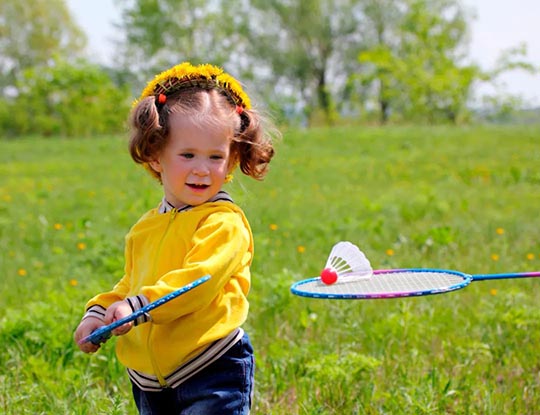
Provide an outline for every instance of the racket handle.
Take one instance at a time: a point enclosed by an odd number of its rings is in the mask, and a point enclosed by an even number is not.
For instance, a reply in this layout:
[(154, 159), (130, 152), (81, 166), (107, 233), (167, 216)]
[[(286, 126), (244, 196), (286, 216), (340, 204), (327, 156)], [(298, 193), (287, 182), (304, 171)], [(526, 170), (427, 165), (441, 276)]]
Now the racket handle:
[(473, 282), (474, 281), (491, 280), (504, 279), (523, 278), (540, 277), (540, 271), (533, 271), (535, 272), (512, 273), (487, 274), (482, 274), (472, 275)]
[(90, 335), (85, 338), (81, 339), (78, 343), (81, 344), (85, 343), (89, 341), (95, 345), (100, 345), (98, 344), (104, 343), (112, 337), (112, 332), (109, 326), (104, 326), (100, 328), (91, 333), (92, 338), (90, 340)]

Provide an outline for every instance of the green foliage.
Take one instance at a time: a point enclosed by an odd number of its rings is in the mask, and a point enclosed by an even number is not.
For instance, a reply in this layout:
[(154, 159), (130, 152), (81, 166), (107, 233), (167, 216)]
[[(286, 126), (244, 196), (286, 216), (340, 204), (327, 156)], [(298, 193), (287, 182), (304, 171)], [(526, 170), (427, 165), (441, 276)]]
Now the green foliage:
[[(313, 0), (298, 2), (278, 0), (264, 1), (251, 1), (251, 12), (247, 18), (251, 48), (249, 53), (256, 58), (256, 63), (270, 70), (268, 88), (269, 96), (279, 94), (295, 101), (297, 106), (302, 106), (306, 120), (312, 124), (317, 115), (317, 110), (321, 111), (325, 124), (332, 124), (336, 118), (336, 96), (342, 87), (340, 78), (348, 69), (353, 60), (349, 59), (361, 48), (361, 8), (358, 2), (347, 0), (334, 1), (322, 0)], [(274, 25), (266, 25), (269, 20)]]
[[(291, 296), (289, 288), (293, 282), (318, 274), (333, 243), (347, 239), (361, 246), (375, 268), (426, 267), (455, 269), (472, 273), (518, 272), (540, 270), (538, 140), (539, 126), (517, 127), (355, 128), (316, 129), (286, 132), (266, 182), (260, 183), (237, 174), (228, 189), (247, 214), (255, 235), (256, 251), (252, 272), (251, 307), (246, 327), (255, 345), (257, 366), (253, 414), (485, 414), (536, 414), (540, 405), (538, 369), (540, 334), (539, 284), (535, 279), (476, 282), (460, 292), (421, 298), (366, 301), (324, 301)], [(128, 158), (125, 139), (99, 137), (91, 140), (38, 139), (34, 138), (0, 142), (0, 266), (3, 272), (0, 323), (0, 386), (0, 412), (10, 414), (128, 414), (135, 413), (126, 374), (114, 356), (114, 339), (93, 356), (81, 354), (71, 340), (87, 299), (117, 282), (123, 271), (123, 236), (140, 214), (160, 201), (161, 187)]]
[[(539, 67), (526, 61), (526, 47), (519, 45), (501, 53), (499, 61), (490, 70), (482, 70), (475, 64), (465, 63), (470, 16), (459, 0), (307, 0), (298, 2), (281, 0), (217, 0), (213, 1), (139, 0), (119, 2), (121, 17), (114, 68), (87, 68), (90, 72), (84, 82), (75, 72), (84, 68), (77, 60), (84, 52), (85, 36), (73, 20), (64, 0), (4, 0), (0, 5), (0, 133), (4, 135), (89, 135), (121, 131), (125, 115), (128, 83), (135, 97), (151, 76), (185, 59), (196, 63), (209, 62), (220, 65), (243, 82), (259, 107), (278, 115), (279, 121), (291, 125), (336, 125), (349, 119), (381, 122), (466, 123), (471, 121), (471, 97), (475, 87), (482, 83), (495, 84), (502, 73), (517, 69), (537, 73)], [(515, 97), (497, 96), (489, 98), (488, 120), (499, 122), (515, 118), (515, 109), (528, 105)], [(32, 85), (41, 95), (35, 96), (25, 85)], [(69, 83), (69, 91), (57, 89)], [(98, 89), (94, 82), (103, 82)]]
[(488, 120), (492, 122), (499, 123), (511, 122), (516, 116), (519, 111), (519, 108), (523, 108), (523, 103), (521, 98), (511, 95), (500, 94), (496, 96), (486, 96), (483, 98), (482, 107), (483, 116)]
[(463, 45), (467, 29), (466, 17), (457, 3), (450, 1), (428, 2), (424, 0), (406, 1), (407, 7), (401, 19), (398, 31), (399, 41), (397, 46), (387, 43), (362, 52), (359, 56), (359, 62), (373, 66), (371, 71), (359, 76), (365, 82), (379, 81), (380, 94), (379, 99), (387, 104), (397, 116), (410, 120), (425, 120), (431, 123), (445, 121), (455, 123), (468, 117), (467, 104), (471, 97), (473, 83), (483, 76), (479, 68), (474, 65), (465, 65), (460, 63), (462, 56), (458, 54)]
[(278, 0), (260, 1), (222, 0), (204, 3), (195, 1), (179, 2), (171, 0), (159, 1), (136, 0), (123, 7), (123, 28), (126, 34), (127, 46), (126, 51), (128, 60), (133, 67), (150, 74), (180, 60), (209, 61), (224, 66), (243, 81), (254, 81), (256, 92), (265, 95), (267, 102), (276, 102), (283, 111), (294, 114), (284, 118), (288, 120), (300, 118), (310, 121), (320, 113), (325, 123), (334, 122), (337, 116), (337, 97), (348, 72), (356, 65), (356, 55), (361, 46), (361, 13), (359, 2), (348, 0), (331, 1), (327, 0), (315, 0), (292, 2)]
[(73, 20), (64, 0), (1, 0), (0, 5), (0, 55), (2, 59), (0, 65), (0, 88), (12, 85), (21, 73), (28, 68), (48, 65), (55, 56), (60, 56), (67, 58), (80, 55), (86, 43), (86, 37)]
[(79, 61), (72, 64), (59, 60), (52, 66), (27, 69), (17, 82), (17, 96), (11, 99), (7, 98), (0, 102), (0, 131), (5, 135), (19, 135), (28, 134), (48, 136), (59, 135), (75, 137), (118, 132), (124, 130), (129, 108), (129, 93), (126, 88), (118, 88), (101, 68), (83, 61)]
[(244, 10), (241, 0), (220, 0), (209, 2), (201, 2), (197, 0), (185, 0), (180, 2), (176, 0), (136, 0), (122, 4), (122, 20), (120, 25), (126, 40), (123, 50), (128, 68), (145, 82), (150, 77), (170, 66), (186, 60), (196, 63), (210, 62), (217, 65), (231, 64), (231, 57), (242, 54), (245, 43), (249, 41), (242, 32), (241, 22)]

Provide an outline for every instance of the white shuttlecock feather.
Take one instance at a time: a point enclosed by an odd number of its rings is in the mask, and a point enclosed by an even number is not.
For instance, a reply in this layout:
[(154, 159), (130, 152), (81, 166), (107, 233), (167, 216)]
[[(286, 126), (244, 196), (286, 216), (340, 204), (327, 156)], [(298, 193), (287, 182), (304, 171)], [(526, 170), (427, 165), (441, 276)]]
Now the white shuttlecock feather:
[(355, 245), (350, 242), (342, 242), (335, 244), (331, 251), (327, 261), (325, 267), (321, 273), (321, 279), (324, 284), (332, 284), (339, 281), (354, 279), (365, 279), (369, 278), (373, 275), (373, 271), (370, 262), (362, 251)]

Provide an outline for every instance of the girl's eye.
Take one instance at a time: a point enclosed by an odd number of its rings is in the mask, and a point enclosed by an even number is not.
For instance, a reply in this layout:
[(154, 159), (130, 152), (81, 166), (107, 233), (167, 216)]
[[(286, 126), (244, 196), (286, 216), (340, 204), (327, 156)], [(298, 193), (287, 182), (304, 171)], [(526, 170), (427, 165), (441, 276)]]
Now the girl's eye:
[(220, 160), (224, 158), (222, 155), (213, 155), (209, 157), (213, 160)]
[(194, 154), (192, 153), (181, 153), (180, 156), (187, 159), (192, 159), (194, 156)]

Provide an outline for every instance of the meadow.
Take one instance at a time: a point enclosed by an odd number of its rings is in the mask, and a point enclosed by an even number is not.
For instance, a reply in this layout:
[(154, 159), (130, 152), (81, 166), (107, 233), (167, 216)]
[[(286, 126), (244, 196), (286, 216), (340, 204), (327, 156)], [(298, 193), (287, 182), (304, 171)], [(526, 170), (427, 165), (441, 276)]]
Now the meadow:
[[(251, 312), (246, 326), (256, 350), (257, 368), (253, 414), (289, 415), (318, 414), (540, 414), (540, 280), (530, 279), (477, 282), (458, 292), (419, 298), (357, 301), (317, 300), (292, 296), (288, 288), (294, 281), (318, 275), (334, 242), (346, 239), (360, 246), (375, 268), (423, 267), (453, 269), (473, 273), (540, 271), (540, 126), (473, 126), (467, 127), (342, 127), (285, 131), (267, 180), (258, 183), (237, 173), (227, 188), (249, 217), (257, 246), (252, 271)], [(126, 374), (114, 357), (114, 338), (95, 355), (81, 354), (71, 339), (88, 298), (111, 287), (123, 275), (123, 236), (143, 212), (160, 202), (161, 187), (129, 159), (124, 137), (103, 137), (91, 139), (23, 139), (0, 142), (0, 269), (2, 273), (0, 300), (0, 414), (136, 414)]]

